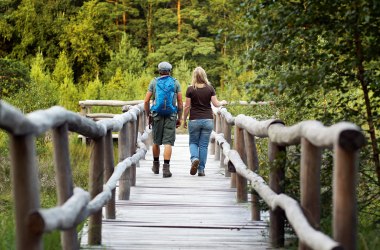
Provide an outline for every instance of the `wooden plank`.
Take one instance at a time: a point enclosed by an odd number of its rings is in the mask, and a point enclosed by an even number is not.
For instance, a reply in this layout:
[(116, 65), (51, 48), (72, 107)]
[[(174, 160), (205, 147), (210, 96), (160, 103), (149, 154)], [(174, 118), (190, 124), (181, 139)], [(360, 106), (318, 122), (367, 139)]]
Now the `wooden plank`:
[(267, 221), (251, 221), (249, 203), (236, 203), (236, 190), (230, 187), (230, 180), (224, 176), (224, 169), (219, 167), (219, 162), (214, 160), (210, 155), (205, 169), (206, 177), (191, 176), (189, 172), (190, 168), (188, 141), (188, 135), (177, 135), (177, 140), (173, 149), (172, 159), (170, 163), (173, 177), (169, 178), (162, 178), (162, 171), (163, 156), (160, 157), (161, 165), (160, 175), (156, 175), (151, 171), (152, 157), (151, 151), (147, 153), (146, 160), (140, 162), (140, 166), (137, 170), (136, 186), (132, 187), (129, 200), (116, 200), (116, 220), (103, 220), (102, 233), (102, 246), (94, 247), (85, 245), (87, 241), (86, 228), (82, 231), (82, 249), (204, 249), (209, 248), (224, 249), (228, 248), (239, 249), (271, 249), (268, 238)]

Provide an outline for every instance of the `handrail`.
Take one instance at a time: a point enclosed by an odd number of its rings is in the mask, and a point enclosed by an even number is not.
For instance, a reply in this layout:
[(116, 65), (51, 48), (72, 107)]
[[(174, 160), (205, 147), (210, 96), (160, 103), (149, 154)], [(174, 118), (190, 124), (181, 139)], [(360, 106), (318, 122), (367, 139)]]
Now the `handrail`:
[[(147, 143), (150, 131), (146, 125), (143, 105), (140, 100), (133, 106), (128, 106), (125, 113), (96, 121), (57, 106), (44, 110), (39, 110), (25, 115), (14, 107), (0, 100), (0, 128), (9, 132), (11, 143), (12, 173), (16, 215), (16, 249), (42, 249), (42, 234), (54, 230), (64, 230), (61, 235), (63, 249), (79, 249), (78, 238), (74, 227), (90, 216), (89, 224), (88, 241), (89, 245), (101, 245), (101, 225), (102, 217), (101, 208), (106, 204), (106, 218), (115, 218), (115, 188), (119, 180), (119, 199), (129, 199), (130, 188), (135, 182), (135, 167), (147, 152)], [(231, 176), (231, 187), (236, 187), (238, 203), (247, 201), (247, 181), (257, 193), (252, 193), (252, 218), (256, 220), (260, 218), (257, 203), (260, 196), (270, 208), (270, 236), (273, 246), (278, 247), (284, 244), (284, 216), (285, 214), (300, 240), (300, 249), (356, 249), (356, 199), (355, 195), (358, 151), (365, 143), (364, 135), (354, 123), (342, 122), (326, 127), (318, 121), (302, 121), (288, 128), (280, 119), (271, 119), (260, 121), (242, 114), (234, 117), (224, 108), (214, 109), (214, 130), (211, 137), (210, 151), (226, 170), (226, 176)], [(53, 131), (54, 152), (59, 206), (45, 209), (40, 208), (37, 167), (36, 168), (35, 137), (50, 130)], [(323, 148), (332, 149), (334, 153), (333, 204), (333, 238), (318, 231), (320, 216), (320, 182), (321, 152)], [(90, 187), (88, 192), (78, 187), (73, 187), (68, 146), (68, 131), (78, 133), (91, 139), (92, 151), (90, 162)], [(286, 147), (292, 145), (301, 145), (301, 199), (300, 203), (283, 193), (285, 159)], [(271, 170), (268, 184), (257, 173), (259, 166), (256, 145), (256, 138), (269, 138), (268, 149)], [(83, 108), (99, 105), (124, 106), (135, 102), (109, 101), (91, 101), (80, 102)], [(114, 167), (112, 132), (119, 132), (119, 163)], [(231, 131), (234, 125), (234, 142), (233, 149)], [(107, 182), (103, 185), (103, 172)]]
[[(132, 106), (127, 112), (115, 115), (112, 119), (105, 119), (96, 122), (80, 115), (57, 106), (44, 110), (39, 110), (25, 115), (18, 109), (0, 100), (0, 128), (8, 131), (11, 139), (11, 150), (13, 183), (12, 187), (14, 195), (16, 215), (16, 249), (42, 249), (42, 234), (57, 229), (66, 231), (61, 232), (62, 249), (79, 249), (78, 238), (75, 227), (90, 216), (88, 237), (89, 245), (101, 245), (101, 229), (102, 207), (107, 204), (106, 213), (107, 218), (115, 218), (115, 188), (118, 180), (122, 199), (129, 199), (130, 187), (133, 183), (132, 169), (145, 157), (150, 130), (146, 125), (143, 104)], [(53, 130), (53, 137), (59, 206), (45, 209), (40, 208), (38, 180), (35, 149), (35, 137), (49, 130)], [(68, 149), (68, 131), (75, 132), (91, 138), (93, 144), (90, 163), (90, 192), (85, 191), (79, 187), (73, 188)], [(119, 161), (114, 172), (113, 155), (112, 132), (119, 132), (119, 136), (126, 140), (119, 140)], [(107, 181), (103, 186), (103, 174), (105, 170)]]
[[(233, 172), (231, 180), (231, 187), (236, 187), (238, 203), (247, 201), (247, 181), (251, 182), (252, 187), (271, 209), (270, 218), (270, 235), (272, 243), (276, 248), (284, 245), (284, 225), (281, 213), (284, 212), (300, 240), (300, 249), (355, 249), (356, 225), (352, 218), (356, 218), (356, 199), (355, 194), (357, 159), (357, 152), (365, 143), (365, 138), (359, 127), (354, 124), (346, 122), (337, 123), (327, 128), (317, 121), (304, 121), (287, 128), (281, 120), (273, 119), (262, 121), (240, 114), (234, 117), (224, 108), (213, 108), (214, 118), (214, 130), (210, 141), (214, 146), (215, 159), (221, 159), (221, 166)], [(334, 240), (316, 229), (319, 224), (320, 210), (320, 185), (319, 178), (321, 150), (323, 148), (334, 149), (334, 173), (333, 190), (334, 194), (333, 211)], [(283, 193), (284, 171), (285, 160), (279, 157), (280, 152), (285, 153), (286, 146), (301, 144), (301, 205), (296, 201)], [(255, 137), (269, 139), (269, 156), (273, 165), (270, 176), (270, 185), (266, 184), (262, 177), (255, 173), (258, 169), (258, 164)], [(258, 219), (256, 194), (252, 194), (252, 217)], [(231, 125), (235, 125), (234, 149), (231, 149), (231, 138), (225, 139), (225, 133), (230, 135)], [(308, 211), (307, 215), (302, 211)], [(339, 196), (339, 201), (335, 198)]]

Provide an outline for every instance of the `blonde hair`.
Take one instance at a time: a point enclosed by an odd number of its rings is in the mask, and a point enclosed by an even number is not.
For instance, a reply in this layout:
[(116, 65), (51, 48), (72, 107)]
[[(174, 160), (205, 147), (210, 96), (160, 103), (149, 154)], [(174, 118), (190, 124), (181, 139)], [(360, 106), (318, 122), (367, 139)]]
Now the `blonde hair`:
[(211, 85), (209, 81), (208, 80), (207, 75), (204, 69), (203, 68), (198, 66), (198, 67), (195, 68), (193, 72), (192, 77), (191, 85), (195, 88), (197, 88), (196, 85), (197, 84), (204, 84)]

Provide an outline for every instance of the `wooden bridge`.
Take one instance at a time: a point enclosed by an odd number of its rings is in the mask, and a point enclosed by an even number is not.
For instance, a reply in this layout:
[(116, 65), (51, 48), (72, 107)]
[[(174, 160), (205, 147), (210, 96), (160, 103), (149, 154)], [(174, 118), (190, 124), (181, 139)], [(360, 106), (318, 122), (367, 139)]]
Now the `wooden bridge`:
[[(42, 249), (42, 234), (54, 230), (62, 230), (61, 241), (64, 249), (76, 249), (80, 248), (76, 226), (88, 218), (88, 225), (82, 239), (82, 246), (98, 246), (102, 249), (143, 248), (193, 248), (225, 247), (262, 249), (283, 247), (285, 239), (284, 221), (285, 215), (300, 241), (300, 249), (356, 249), (357, 228), (356, 223), (356, 199), (355, 195), (358, 151), (365, 143), (364, 136), (356, 125), (343, 122), (327, 127), (316, 121), (304, 121), (287, 128), (282, 121), (274, 119), (259, 121), (242, 114), (234, 117), (224, 108), (215, 110), (214, 131), (210, 144), (210, 158), (206, 170), (206, 177), (190, 176), (185, 136), (180, 136), (171, 164), (174, 176), (165, 180), (150, 172), (150, 156), (146, 155), (149, 145), (149, 132), (141, 104), (130, 106), (126, 112), (97, 122), (85, 117), (59, 107), (38, 111), (25, 115), (5, 102), (0, 101), (0, 127), (8, 132), (11, 138), (12, 182), (15, 203), (16, 235), (16, 249)], [(39, 190), (34, 139), (37, 135), (53, 129), (53, 136), (59, 206), (45, 209), (40, 207)], [(320, 218), (320, 183), (321, 151), (324, 147), (334, 151), (333, 205), (333, 235), (329, 236), (318, 230)], [(79, 133), (91, 139), (92, 151), (90, 162), (89, 192), (73, 187), (68, 148), (68, 131)], [(300, 203), (283, 193), (286, 146), (301, 144), (300, 181), (301, 196)], [(261, 138), (268, 138), (268, 151), (270, 165), (269, 186), (259, 174), (256, 140)], [(269, 234), (265, 233), (266, 223), (261, 220), (258, 204), (260, 198), (270, 207), (268, 227)], [(114, 132), (118, 132), (118, 164), (114, 164), (112, 136)], [(82, 109), (87, 110), (87, 105), (104, 105), (102, 101), (81, 102)], [(108, 102), (112, 106), (134, 104), (123, 102)], [(248, 199), (248, 183), (254, 191)], [(248, 216), (248, 206), (252, 212)]]
[[(215, 160), (213, 155), (209, 156), (205, 177), (191, 176), (189, 172), (190, 168), (189, 162), (188, 135), (178, 134), (171, 161), (172, 178), (162, 178), (161, 170), (158, 176), (151, 171), (152, 159), (151, 149), (146, 156), (146, 160), (141, 160), (137, 172), (136, 185), (132, 187), (129, 200), (116, 200), (116, 219), (103, 219), (102, 230), (102, 247), (108, 249), (239, 249), (270, 249), (266, 221), (252, 221), (248, 204), (236, 202), (236, 190), (230, 188), (230, 179), (225, 177), (224, 169), (220, 169), (219, 162)], [(87, 245), (88, 240), (85, 227), (83, 231), (82, 248), (94, 248)]]

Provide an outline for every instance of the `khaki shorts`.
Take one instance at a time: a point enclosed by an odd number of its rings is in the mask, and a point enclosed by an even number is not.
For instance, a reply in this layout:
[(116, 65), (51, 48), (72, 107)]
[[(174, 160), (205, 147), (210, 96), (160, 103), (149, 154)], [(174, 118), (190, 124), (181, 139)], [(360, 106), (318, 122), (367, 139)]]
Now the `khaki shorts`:
[(169, 116), (165, 117), (164, 116), (160, 116), (156, 113), (152, 112), (153, 122), (152, 127), (153, 139), (153, 143), (156, 144), (161, 145), (165, 145), (169, 144), (173, 146), (175, 141), (176, 126), (177, 114), (173, 114)]

